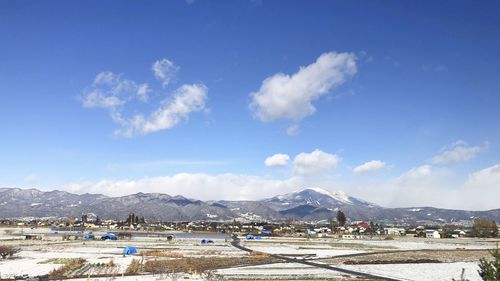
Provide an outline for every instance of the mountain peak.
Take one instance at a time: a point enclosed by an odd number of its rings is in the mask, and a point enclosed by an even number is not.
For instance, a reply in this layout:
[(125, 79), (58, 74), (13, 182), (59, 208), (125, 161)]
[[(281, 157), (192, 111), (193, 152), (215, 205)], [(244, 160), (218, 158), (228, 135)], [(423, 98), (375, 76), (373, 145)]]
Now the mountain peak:
[(310, 188), (306, 188), (300, 191), (294, 193), (307, 193), (313, 191), (311, 192), (319, 193), (319, 194), (327, 196), (335, 200), (337, 200), (347, 204), (351, 204), (353, 203), (350, 199), (349, 195), (343, 191), (338, 191), (330, 192), (322, 188), (314, 187)]

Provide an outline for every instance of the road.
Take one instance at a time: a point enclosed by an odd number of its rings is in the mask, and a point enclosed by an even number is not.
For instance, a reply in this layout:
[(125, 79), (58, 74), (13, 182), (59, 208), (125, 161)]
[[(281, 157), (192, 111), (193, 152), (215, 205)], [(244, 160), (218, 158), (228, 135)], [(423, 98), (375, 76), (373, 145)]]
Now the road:
[[(274, 254), (270, 254), (270, 256), (279, 259), (283, 260), (287, 262), (304, 264), (307, 265), (325, 269), (344, 273), (361, 277), (374, 280), (397, 281), (401, 281), (401, 280), (365, 273), (341, 268), (326, 264), (313, 262), (309, 260), (300, 259), (287, 257), (285, 256)], [(240, 240), (237, 235), (233, 235), (232, 238), (231, 245), (243, 251), (249, 252), (250, 254), (253, 250), (245, 247), (240, 244)]]

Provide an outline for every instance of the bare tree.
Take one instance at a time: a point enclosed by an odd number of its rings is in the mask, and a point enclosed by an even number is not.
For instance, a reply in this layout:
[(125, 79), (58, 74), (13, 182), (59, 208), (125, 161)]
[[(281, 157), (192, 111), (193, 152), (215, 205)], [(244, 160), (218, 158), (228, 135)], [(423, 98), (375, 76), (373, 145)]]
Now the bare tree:
[(0, 245), (0, 257), (1, 255), (2, 259), (6, 259), (8, 257), (12, 257), (12, 256), (20, 251), (20, 249), (14, 247), (9, 245)]

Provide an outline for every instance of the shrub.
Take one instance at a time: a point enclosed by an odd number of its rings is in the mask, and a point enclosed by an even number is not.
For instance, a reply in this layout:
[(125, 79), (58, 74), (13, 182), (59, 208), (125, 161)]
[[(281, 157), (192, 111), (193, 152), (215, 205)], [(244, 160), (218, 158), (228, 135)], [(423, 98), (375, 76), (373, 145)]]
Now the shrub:
[(479, 266), (480, 270), (479, 269), (479, 274), (483, 280), (488, 281), (500, 281), (500, 252), (497, 244), (497, 248), (494, 250), (489, 250), (489, 253), (494, 257), (494, 261), (488, 261), (484, 258), (482, 258), (481, 257)]
[(79, 268), (85, 264), (86, 260), (82, 258), (74, 258), (76, 259), (71, 259), (66, 262), (63, 266), (57, 269), (52, 270), (49, 274), (50, 279), (62, 279), (66, 277), (68, 277), (67, 274)]
[(0, 245), (0, 257), (1, 255), (2, 259), (6, 259), (8, 257), (12, 257), (12, 256), (20, 251), (20, 249), (9, 245)]
[(141, 263), (136, 259), (132, 259), (132, 260), (128, 266), (125, 273), (130, 274), (135, 274), (140, 273), (141, 265)]

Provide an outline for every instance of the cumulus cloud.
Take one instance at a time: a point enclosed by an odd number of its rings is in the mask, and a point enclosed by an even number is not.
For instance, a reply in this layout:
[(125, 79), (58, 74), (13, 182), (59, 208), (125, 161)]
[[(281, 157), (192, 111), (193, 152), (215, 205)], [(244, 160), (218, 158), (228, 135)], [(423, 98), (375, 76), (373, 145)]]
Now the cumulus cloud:
[(340, 53), (328, 52), (319, 56), (315, 62), (307, 66), (299, 68), (299, 71), (291, 75), (279, 73), (267, 78), (263, 81), (259, 90), (250, 94), (251, 99), (250, 108), (256, 118), (264, 122), (268, 122), (283, 119), (291, 120), (296, 123), (315, 112), (316, 108), (314, 107), (313, 102), (329, 92), (337, 86), (343, 83), (357, 72), (354, 53)]
[(97, 74), (89, 89), (84, 92), (83, 96), (80, 97), (83, 106), (89, 108), (97, 107), (113, 109), (122, 105), (135, 98), (146, 102), (148, 98), (149, 87), (147, 83), (139, 84), (127, 79), (123, 79), (121, 75), (109, 71), (105, 71)]
[(467, 161), (475, 157), (478, 153), (482, 151), (483, 148), (480, 146), (468, 146), (466, 142), (460, 140), (453, 143), (443, 148), (440, 153), (432, 158), (430, 162), (433, 164), (449, 164)]
[[(129, 137), (141, 134), (145, 134), (162, 130), (173, 128), (182, 121), (188, 119), (191, 113), (204, 110), (208, 95), (208, 89), (203, 83), (189, 84), (185, 84), (179, 87), (167, 97), (160, 100), (156, 108), (150, 114), (136, 113), (135, 115), (127, 114), (125, 107), (130, 107), (134, 100), (144, 102), (151, 106), (149, 93), (152, 91), (147, 83), (140, 84), (128, 79), (124, 79), (122, 75), (108, 71), (97, 74), (91, 85), (80, 98), (83, 106), (89, 108), (104, 108), (109, 110), (112, 120), (122, 127), (114, 132), (118, 135)], [(162, 82), (164, 87), (172, 81), (178, 68), (174, 63), (167, 59), (162, 59), (152, 63), (152, 69), (155, 77)]]
[(430, 206), (441, 208), (473, 210), (487, 210), (500, 208), (498, 200), (500, 196), (500, 163), (475, 171), (474, 171), (464, 177), (446, 167), (441, 166), (423, 165), (412, 168), (395, 177), (383, 180), (372, 180), (368, 182), (355, 182), (343, 187), (349, 193), (356, 195), (385, 207), (426, 207)]
[(63, 186), (63, 190), (79, 193), (101, 193), (112, 196), (120, 196), (140, 192), (153, 192), (166, 193), (172, 195), (182, 195), (191, 198), (206, 200), (249, 200), (260, 199), (273, 196), (285, 192), (290, 192), (296, 190), (298, 186), (303, 186), (303, 180), (299, 177), (293, 177), (284, 180), (280, 180), (256, 176), (229, 173), (216, 175), (210, 175), (202, 173), (181, 173), (170, 176), (149, 177), (136, 180), (121, 180), (117, 181), (109, 180), (103, 180), (95, 182), (77, 183), (68, 184)]
[(160, 60), (155, 61), (152, 65), (152, 70), (154, 74), (155, 78), (162, 82), (162, 86), (164, 87), (168, 85), (174, 79), (176, 74), (179, 69), (179, 67), (177, 66), (171, 61), (165, 58)]
[(103, 180), (92, 182), (80, 182), (63, 185), (62, 189), (70, 192), (83, 193), (101, 193), (112, 196), (120, 196), (140, 192), (158, 192), (173, 195), (179, 194), (187, 197), (205, 200), (252, 200), (265, 198), (294, 191), (305, 186), (320, 186), (328, 190), (343, 189), (347, 193), (378, 204), (385, 207), (421, 207), (430, 206), (442, 208), (482, 210), (499, 208), (498, 198), (500, 198), (500, 163), (491, 166), (471, 173), (464, 179), (459, 179), (458, 175), (444, 167), (425, 165), (415, 167), (395, 177), (378, 182), (341, 184), (330, 179), (314, 182), (315, 178), (296, 176), (284, 179), (279, 179), (261, 176), (228, 173), (212, 175), (203, 173), (181, 173), (168, 176), (147, 177), (134, 180), (130, 179), (120, 180)]
[(204, 109), (207, 98), (207, 88), (202, 84), (193, 84), (189, 85), (183, 85), (174, 92), (172, 98), (163, 101), (158, 109), (152, 112), (147, 118), (140, 114), (136, 115), (132, 118), (127, 120), (118, 115), (114, 116), (115, 120), (121, 124), (123, 128), (117, 131), (117, 134), (130, 137), (139, 134), (144, 134), (172, 128), (173, 127), (183, 120), (187, 120), (191, 113), (200, 111)]
[(290, 156), (286, 154), (275, 154), (271, 156), (266, 158), (265, 160), (265, 164), (267, 167), (284, 166), (288, 165), (288, 164), (290, 160)]
[(470, 174), (467, 180), (463, 185), (460, 191), (462, 195), (462, 200), (461, 204), (467, 208), (474, 209), (496, 209), (500, 208), (500, 204), (498, 198), (500, 198), (500, 162), (494, 165), (475, 172)]
[(336, 168), (341, 160), (341, 158), (337, 155), (324, 152), (318, 149), (317, 149), (310, 153), (301, 153), (295, 156), (293, 163), (294, 167), (294, 172), (299, 175), (317, 175), (326, 173)]
[(363, 173), (378, 170), (383, 169), (386, 165), (386, 163), (382, 161), (378, 160), (373, 160), (365, 163), (354, 168), (353, 171), (355, 173)]

